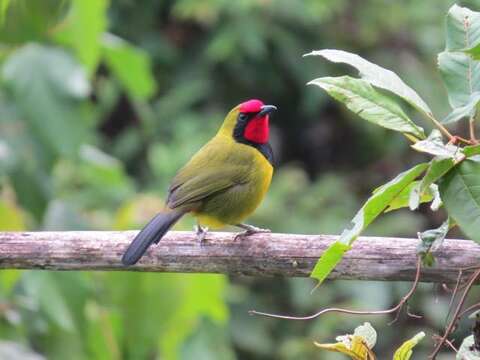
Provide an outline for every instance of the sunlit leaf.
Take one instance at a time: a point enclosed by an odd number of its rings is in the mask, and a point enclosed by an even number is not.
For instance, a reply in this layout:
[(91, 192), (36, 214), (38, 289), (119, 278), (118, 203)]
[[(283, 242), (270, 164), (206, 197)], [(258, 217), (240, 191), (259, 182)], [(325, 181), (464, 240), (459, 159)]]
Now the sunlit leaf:
[(337, 352), (347, 355), (352, 359), (357, 360), (375, 360), (376, 358), (372, 350), (375, 345), (377, 337), (377, 334), (374, 328), (369, 323), (365, 323), (355, 329), (354, 334), (350, 334), (337, 337), (337, 343), (331, 343), (323, 344), (315, 342), (316, 346), (322, 349), (330, 351)]
[(343, 257), (344, 253), (352, 247), (349, 245), (336, 241), (328, 247), (322, 254), (320, 258), (315, 265), (315, 266), (310, 275), (310, 277), (317, 279), (320, 283), (324, 281), (335, 267), (340, 262)]
[(420, 183), (420, 187), (419, 190), (420, 194), (424, 194), (428, 190), (432, 184), (436, 182), (456, 165), (456, 161), (452, 158), (436, 157), (432, 159), (426, 172)]
[(448, 213), (458, 224), (468, 237), (476, 241), (480, 241), (480, 163), (467, 159), (450, 171), (443, 177), (440, 183), (440, 190), (441, 196)]
[(428, 137), (424, 140), (419, 141), (410, 146), (417, 151), (426, 153), (443, 158), (451, 158), (458, 159), (463, 156), (461, 148), (453, 145), (447, 145), (443, 143), (442, 136), (440, 132), (435, 128)]
[(109, 0), (72, 0), (69, 11), (63, 22), (54, 33), (54, 37), (57, 41), (74, 49), (78, 59), (87, 69), (89, 73), (93, 73), (98, 65), (101, 53), (101, 40), (102, 34), (107, 30), (107, 21), (106, 14)]
[(362, 118), (366, 120), (386, 128), (404, 133), (407, 133), (421, 139), (425, 137), (423, 129), (413, 123), (403, 111), (400, 106), (388, 97), (376, 91), (367, 81), (346, 76), (340, 77), (332, 77), (318, 78), (308, 83), (321, 87), (337, 100), (343, 103), (352, 111)]
[(111, 34), (104, 34), (102, 42), (103, 56), (109, 69), (122, 85), (130, 96), (134, 99), (147, 99), (153, 95), (156, 90), (156, 82), (152, 71), (150, 59), (146, 52)]
[(392, 201), (410, 184), (419, 176), (423, 173), (428, 166), (428, 163), (422, 163), (398, 175), (394, 179), (383, 185), (368, 199), (352, 220), (353, 228), (344, 230), (339, 241), (345, 244), (351, 244), (372, 221), (385, 210)]
[[(412, 210), (416, 209), (420, 203), (424, 203), (432, 201), (434, 197), (432, 191), (427, 191), (420, 195), (419, 191), (420, 181), (414, 181), (401, 191), (398, 195), (388, 206), (384, 212), (388, 212), (396, 210), (402, 208), (408, 207)], [(412, 193), (415, 193), (415, 200), (413, 200)]]
[(425, 336), (425, 332), (421, 332), (419, 333), (409, 340), (403, 343), (396, 351), (394, 355), (393, 360), (408, 360), (410, 359), (413, 352), (413, 347), (415, 347)]
[(393, 72), (370, 62), (355, 54), (340, 50), (324, 49), (325, 50), (313, 51), (305, 56), (316, 55), (321, 56), (332, 62), (349, 64), (354, 67), (360, 72), (360, 76), (366, 81), (375, 86), (389, 91), (399, 96), (416, 108), (427, 115), (431, 115), (431, 111), (427, 104), (422, 99), (412, 88), (405, 84), (401, 78)]

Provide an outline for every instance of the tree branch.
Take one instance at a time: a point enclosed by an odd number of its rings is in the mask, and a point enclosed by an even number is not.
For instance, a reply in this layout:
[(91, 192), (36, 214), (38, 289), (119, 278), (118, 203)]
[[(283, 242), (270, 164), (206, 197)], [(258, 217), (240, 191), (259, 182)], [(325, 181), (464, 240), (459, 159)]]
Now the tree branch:
[[(208, 234), (204, 243), (200, 245), (193, 232), (170, 232), (156, 246), (152, 246), (138, 264), (127, 269), (137, 271), (190, 272), (237, 274), (260, 276), (308, 276), (318, 258), (337, 236), (325, 235), (260, 234), (234, 241), (234, 233), (217, 232)], [(133, 231), (116, 232), (78, 231), (62, 232), (0, 232), (0, 268), (68, 270), (127, 270), (120, 262), (120, 257), (137, 232)], [(330, 278), (370, 280), (411, 281), (415, 278), (417, 239), (368, 237), (358, 239), (337, 268), (331, 274)], [(422, 269), (421, 282), (456, 283), (459, 269), (479, 265), (480, 253), (480, 246), (469, 240), (446, 240), (440, 250), (434, 254), (437, 260), (435, 267)], [(465, 278), (472, 275), (473, 271), (465, 271)]]

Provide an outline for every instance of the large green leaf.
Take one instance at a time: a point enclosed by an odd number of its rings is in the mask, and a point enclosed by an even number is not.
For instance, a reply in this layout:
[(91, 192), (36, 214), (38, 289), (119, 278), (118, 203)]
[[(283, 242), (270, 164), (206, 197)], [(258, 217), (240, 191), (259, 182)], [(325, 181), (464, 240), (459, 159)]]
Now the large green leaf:
[(413, 123), (403, 111), (400, 106), (388, 97), (376, 91), (367, 81), (346, 76), (340, 77), (326, 77), (313, 80), (308, 84), (317, 85), (325, 90), (333, 97), (339, 101), (344, 103), (350, 110), (358, 114), (361, 118), (386, 128), (404, 133), (410, 134), (420, 139), (425, 138), (424, 132), (422, 128)]
[(85, 66), (90, 74), (94, 72), (98, 64), (101, 53), (101, 37), (107, 28), (107, 22), (106, 13), (109, 1), (107, 0), (72, 0), (69, 12), (58, 32), (53, 33), (56, 40), (73, 48), (78, 58)]
[(480, 91), (480, 63), (474, 60), (469, 56), (462, 52), (452, 52), (446, 51), (438, 54), (438, 64), (442, 77), (447, 88), (450, 105), (454, 108), (461, 107), (467, 105), (471, 96), (475, 92)]
[(396, 74), (390, 70), (381, 67), (364, 59), (358, 55), (341, 50), (325, 49), (324, 50), (314, 51), (304, 56), (314, 55), (323, 57), (330, 61), (337, 63), (345, 63), (356, 68), (360, 72), (360, 76), (366, 81), (375, 86), (389, 91), (399, 96), (416, 108), (431, 117), (432, 112), (428, 106), (423, 100), (412, 88), (405, 84), (403, 80)]
[(2, 70), (2, 76), (16, 103), (21, 109), (30, 129), (38, 138), (46, 149), (51, 149), (54, 153), (72, 156), (76, 154), (79, 146), (85, 139), (87, 132), (87, 124), (88, 118), (83, 114), (81, 101), (89, 95), (90, 87), (83, 69), (65, 52), (54, 48), (33, 44), (22, 47), (12, 54), (6, 61)]
[(428, 163), (422, 163), (398, 175), (393, 179), (376, 190), (357, 213), (352, 221), (353, 227), (343, 231), (338, 241), (332, 244), (322, 255), (316, 264), (310, 276), (317, 279), (322, 282), (342, 259), (344, 253), (349, 249), (351, 245), (366, 227), (388, 207), (402, 192), (406, 188), (428, 167)]
[(480, 103), (480, 91), (476, 91), (471, 94), (467, 102), (464, 106), (457, 107), (441, 122), (445, 124), (452, 123), (467, 117), (474, 117)]
[(144, 50), (135, 47), (123, 40), (110, 34), (105, 34), (102, 41), (103, 55), (108, 68), (124, 87), (128, 94), (135, 99), (147, 99), (153, 95), (156, 90), (156, 84), (154, 76), (152, 72), (150, 58)]
[(435, 157), (431, 162), (425, 174), (420, 183), (419, 190), (420, 194), (423, 194), (430, 186), (432, 184), (436, 182), (456, 165), (454, 158), (449, 158)]
[(443, 178), (440, 184), (440, 188), (441, 197), (447, 210), (449, 215), (455, 220), (468, 237), (476, 241), (480, 241), (480, 163), (467, 159), (450, 171)]
[(453, 108), (465, 106), (474, 92), (480, 91), (480, 64), (462, 51), (468, 49), (480, 43), (480, 13), (469, 10), (469, 9), (453, 5), (448, 12), (446, 20), (446, 50), (438, 55), (438, 64), (447, 89), (450, 103)]
[(449, 9), (446, 20), (446, 50), (451, 51), (455, 51), (462, 50), (466, 48), (470, 48), (480, 44), (480, 12), (473, 11), (465, 7), (461, 7), (455, 4)]

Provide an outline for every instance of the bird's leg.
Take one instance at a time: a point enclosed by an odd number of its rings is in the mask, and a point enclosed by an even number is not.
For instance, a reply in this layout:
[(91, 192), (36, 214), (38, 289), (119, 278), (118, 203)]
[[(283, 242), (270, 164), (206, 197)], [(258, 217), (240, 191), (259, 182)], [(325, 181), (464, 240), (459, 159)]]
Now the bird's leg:
[(197, 236), (197, 240), (201, 243), (203, 243), (208, 232), (208, 227), (202, 227), (197, 221), (197, 225), (194, 226), (194, 231), (195, 231)]
[(236, 234), (235, 239), (236, 240), (240, 238), (252, 235), (258, 233), (269, 233), (272, 231), (269, 229), (265, 229), (253, 226), (254, 225), (245, 224), (241, 223), (234, 226), (244, 229), (245, 231)]

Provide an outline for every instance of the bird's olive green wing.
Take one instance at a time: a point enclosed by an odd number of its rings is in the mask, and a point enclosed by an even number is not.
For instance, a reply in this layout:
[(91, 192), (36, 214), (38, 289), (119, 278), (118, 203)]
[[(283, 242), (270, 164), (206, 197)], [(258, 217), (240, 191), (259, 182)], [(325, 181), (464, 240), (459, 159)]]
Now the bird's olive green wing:
[(182, 206), (186, 206), (190, 205), (194, 206), (206, 198), (215, 194), (219, 193), (236, 186), (246, 183), (248, 180), (248, 170), (239, 168), (238, 166), (224, 166), (220, 169), (213, 169), (211, 170), (203, 169), (196, 174), (189, 174), (189, 176), (177, 176), (170, 187), (167, 201), (167, 205), (173, 209)]

